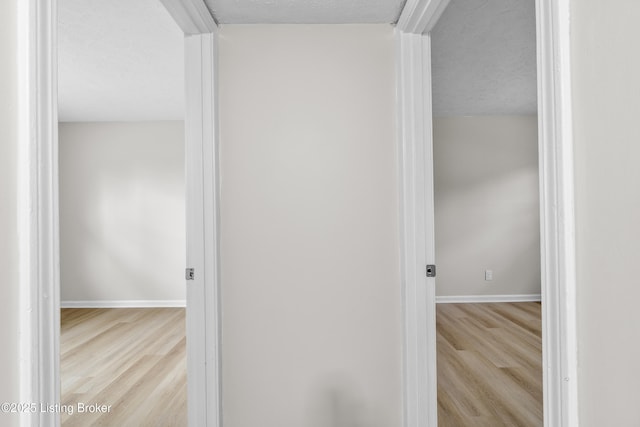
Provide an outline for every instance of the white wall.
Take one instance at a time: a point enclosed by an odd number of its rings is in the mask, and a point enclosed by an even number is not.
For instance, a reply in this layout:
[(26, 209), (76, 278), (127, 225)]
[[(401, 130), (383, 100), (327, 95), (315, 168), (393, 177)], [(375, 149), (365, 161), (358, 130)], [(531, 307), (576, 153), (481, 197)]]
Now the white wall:
[(576, 190), (579, 376), (581, 427), (611, 426), (630, 427), (640, 426), (640, 412), (638, 384), (640, 372), (640, 312), (638, 305), (640, 298), (640, 126), (640, 57), (637, 53), (640, 36), (640, 1), (607, 2), (574, 0), (572, 4), (572, 50), (576, 179)]
[(182, 121), (166, 122), (127, 122), (59, 123), (61, 271), (61, 301), (166, 301), (185, 300), (184, 270), (185, 266), (184, 126)]
[[(17, 67), (15, 60), (17, 50), (16, 29), (16, 0), (5, 0), (0, 3), (0, 77), (0, 160), (0, 302), (0, 340), (2, 348), (0, 352), (0, 402), (17, 402), (19, 397), (18, 386), (18, 290), (17, 198)], [(0, 413), (0, 425), (10, 427), (18, 424), (17, 416)]]
[(222, 350), (224, 424), (235, 427), (275, 426), (284, 427), (364, 426), (369, 427), (397, 426), (401, 425), (401, 308), (399, 264), (397, 170), (395, 127), (394, 36), (390, 25), (310, 25), (230, 26), (222, 27), (220, 43), (221, 192), (223, 345)]
[[(438, 272), (436, 292), (438, 296), (540, 295), (540, 252), (537, 129), (537, 116), (468, 116), (464, 117), (435, 117), (433, 129), (434, 143), (436, 246)], [(485, 269), (493, 270), (493, 281), (485, 281)]]

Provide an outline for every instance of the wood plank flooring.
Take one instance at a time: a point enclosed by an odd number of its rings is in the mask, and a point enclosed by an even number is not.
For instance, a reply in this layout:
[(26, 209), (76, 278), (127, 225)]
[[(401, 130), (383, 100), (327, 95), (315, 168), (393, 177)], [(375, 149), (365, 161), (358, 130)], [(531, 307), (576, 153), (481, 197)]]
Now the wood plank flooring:
[[(77, 407), (78, 402), (112, 406), (109, 413), (62, 413), (63, 426), (186, 426), (186, 374), (184, 309), (156, 308), (150, 309), (61, 309), (61, 353), (62, 405)], [(438, 387), (438, 414), (440, 427), (529, 426), (542, 426), (541, 316), (539, 303), (494, 303), (488, 304), (437, 304)]]
[[(68, 405), (74, 409), (72, 416), (67, 409), (60, 412), (64, 427), (81, 426), (187, 426), (186, 397), (186, 361), (185, 308), (167, 308), (71, 309), (61, 309), (61, 350), (60, 359), (62, 388), (61, 395), (61, 405)], [(89, 404), (112, 405), (108, 413), (78, 413), (78, 402)]]
[(438, 419), (440, 427), (458, 427), (543, 426), (542, 390), (541, 304), (534, 302), (520, 303), (437, 304)]

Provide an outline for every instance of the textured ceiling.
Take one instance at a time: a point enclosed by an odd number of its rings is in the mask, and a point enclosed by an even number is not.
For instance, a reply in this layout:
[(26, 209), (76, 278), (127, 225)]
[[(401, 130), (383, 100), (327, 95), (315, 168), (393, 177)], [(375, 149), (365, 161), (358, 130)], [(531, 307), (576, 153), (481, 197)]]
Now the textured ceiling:
[[(183, 53), (183, 34), (158, 0), (59, 0), (59, 115), (61, 121), (111, 121), (178, 120), (184, 116)], [(452, 0), (432, 33), (434, 111), (436, 115), (534, 114), (536, 107), (535, 0)], [(354, 23), (395, 22), (405, 0), (205, 0), (220, 23)]]
[(323, 24), (366, 23), (396, 23), (405, 0), (204, 0), (219, 23), (245, 24), (252, 23), (259, 23), (272, 24), (276, 23), (287, 24), (306, 23)]
[(536, 76), (535, 0), (452, 0), (432, 32), (432, 77), (434, 113), (439, 116), (460, 115), (514, 114), (536, 114)]
[(58, 38), (59, 117), (61, 121), (119, 121), (178, 120), (184, 117), (183, 52), (183, 33), (158, 0), (58, 0), (59, 17)]

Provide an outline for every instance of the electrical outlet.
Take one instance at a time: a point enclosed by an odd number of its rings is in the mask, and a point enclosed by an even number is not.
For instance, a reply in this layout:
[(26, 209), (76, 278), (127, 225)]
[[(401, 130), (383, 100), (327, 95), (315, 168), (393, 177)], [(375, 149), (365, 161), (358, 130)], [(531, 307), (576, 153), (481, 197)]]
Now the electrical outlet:
[(493, 279), (493, 271), (489, 269), (488, 269), (486, 270), (485, 271), (485, 281), (492, 281)]

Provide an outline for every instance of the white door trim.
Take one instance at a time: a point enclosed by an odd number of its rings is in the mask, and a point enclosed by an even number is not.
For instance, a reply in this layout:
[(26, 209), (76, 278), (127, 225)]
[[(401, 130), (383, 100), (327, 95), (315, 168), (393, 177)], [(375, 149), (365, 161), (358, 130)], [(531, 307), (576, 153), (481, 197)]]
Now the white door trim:
[[(575, 252), (573, 197), (573, 165), (570, 78), (570, 39), (569, 0), (536, 0), (537, 19), (540, 199), (543, 320), (543, 366), (545, 427), (573, 427), (578, 425)], [(432, 156), (426, 152), (432, 148), (431, 129), (432, 107), (430, 89), (431, 67), (428, 55), (431, 31), (449, 0), (408, 0), (397, 26), (399, 43), (397, 88), (400, 155), (401, 203), (400, 207), (404, 329), (404, 377), (405, 427), (437, 427), (436, 373), (433, 367), (435, 363), (435, 322), (432, 318), (435, 304), (435, 289), (419, 289), (435, 284), (417, 276), (419, 268), (433, 261), (431, 226), (433, 222), (433, 195), (428, 176), (433, 176)]]
[(404, 393), (403, 400), (404, 422), (406, 427), (437, 426), (437, 411), (431, 409), (437, 400), (436, 338), (435, 297), (435, 278), (426, 278), (426, 264), (435, 264), (435, 249), (433, 193), (433, 175), (429, 166), (433, 164), (432, 153), (430, 55), (430, 36), (397, 31), (398, 129), (400, 184), (401, 263), (403, 298), (404, 351), (403, 357)]
[(221, 426), (219, 302), (219, 292), (220, 280), (218, 192), (218, 143), (216, 69), (217, 60), (216, 33), (185, 36), (185, 50), (186, 114), (185, 118), (187, 175), (187, 236), (187, 266), (196, 270), (194, 280), (187, 283), (187, 322), (188, 412), (189, 426), (209, 426), (216, 427)]
[[(20, 271), (19, 287), (20, 291), (19, 319), (20, 353), (20, 397), (22, 402), (59, 403), (59, 269), (57, 121), (56, 0), (25, 0), (18, 2), (18, 21), (19, 41), (22, 45), (18, 47), (19, 87), (19, 197), (18, 215), (19, 221)], [(20, 424), (24, 426), (46, 426), (59, 424), (58, 414), (21, 412)]]
[(578, 427), (578, 399), (575, 248), (574, 184), (570, 50), (570, 0), (536, 0), (537, 42), (538, 115), (540, 188), (542, 308), (543, 312), (543, 360), (544, 408), (545, 426)]
[(185, 72), (185, 125), (186, 203), (187, 209), (186, 226), (187, 238), (186, 259), (187, 267), (195, 269), (194, 279), (187, 282), (187, 364), (188, 422), (190, 426), (219, 427), (222, 422), (221, 416), (222, 412), (220, 386), (220, 305), (219, 209), (218, 126), (217, 101), (217, 38), (218, 28), (216, 23), (202, 0), (160, 0), (185, 34), (184, 54)]
[(430, 33), (451, 0), (407, 0), (399, 18), (397, 25), (397, 29), (405, 33), (418, 34), (426, 34)]
[(217, 25), (203, 0), (160, 0), (163, 5), (167, 10), (182, 30), (185, 35), (193, 35), (217, 32)]
[[(60, 337), (59, 322), (59, 253), (57, 125), (57, 0), (25, 0), (18, 2), (18, 27), (20, 43), (17, 60), (19, 68), (19, 184), (20, 304), (20, 401), (52, 404), (60, 402), (59, 342)], [(188, 340), (189, 426), (220, 426), (218, 291), (219, 287), (218, 230), (218, 198), (216, 78), (216, 26), (201, 0), (164, 0), (165, 6), (171, 3), (179, 26), (189, 26), (185, 40), (185, 57), (187, 89), (185, 126), (187, 146), (187, 178), (189, 210), (200, 209), (198, 221), (188, 220), (188, 231), (200, 239), (194, 239), (188, 234), (188, 257), (197, 267), (195, 285), (188, 288), (188, 296), (203, 303), (187, 319), (189, 333), (196, 333), (203, 340)], [(60, 413), (22, 413), (20, 420), (22, 426), (60, 426)], [(204, 34), (192, 35), (194, 30)], [(197, 164), (199, 169), (191, 170)]]

